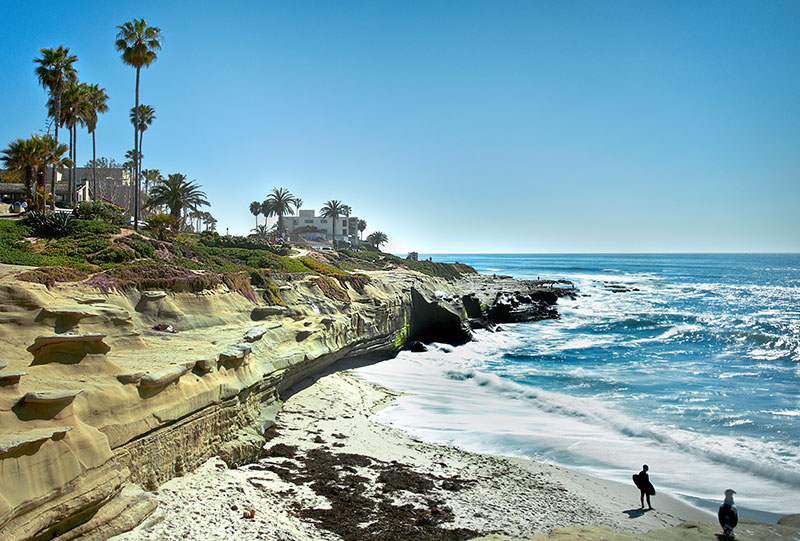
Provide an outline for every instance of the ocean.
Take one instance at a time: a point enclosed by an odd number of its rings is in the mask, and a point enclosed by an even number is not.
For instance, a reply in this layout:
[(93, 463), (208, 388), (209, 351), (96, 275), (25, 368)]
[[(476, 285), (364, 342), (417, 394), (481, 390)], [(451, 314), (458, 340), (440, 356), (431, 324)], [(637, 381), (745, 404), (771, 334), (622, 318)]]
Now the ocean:
[(435, 344), (424, 354), (404, 351), (391, 360), (357, 369), (359, 377), (408, 394), (375, 416), (377, 421), (405, 430), (426, 441), (454, 445), (465, 450), (544, 461), (632, 485), (631, 476), (647, 463), (655, 489), (673, 494), (696, 505), (715, 511), (726, 488), (735, 488), (741, 516), (772, 521), (785, 514), (800, 512), (797, 494), (800, 482), (800, 254), (629, 255), (419, 254), (437, 261), (466, 263), (487, 274), (506, 274), (522, 279), (548, 278), (572, 280), (581, 291), (577, 300), (559, 299), (560, 320), (504, 325), (502, 333), (478, 332), (474, 341), (459, 347)]

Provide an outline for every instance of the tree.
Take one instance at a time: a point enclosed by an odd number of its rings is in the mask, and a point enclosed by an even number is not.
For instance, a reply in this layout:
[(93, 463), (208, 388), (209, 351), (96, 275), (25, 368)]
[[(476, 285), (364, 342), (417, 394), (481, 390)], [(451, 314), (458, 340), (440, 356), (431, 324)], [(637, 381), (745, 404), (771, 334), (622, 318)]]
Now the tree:
[(130, 114), (130, 120), (133, 125), (136, 122), (138, 117), (138, 123), (139, 140), (138, 144), (139, 158), (136, 167), (137, 178), (142, 174), (141, 167), (143, 134), (156, 118), (155, 114), (155, 110), (152, 106), (144, 104), (138, 105), (138, 110), (132, 107)]
[(24, 181), (26, 192), (26, 196), (29, 201), (33, 201), (33, 187), (35, 171), (42, 161), (41, 150), (41, 145), (34, 133), (29, 139), (22, 139), (18, 138), (13, 142), (9, 144), (8, 148), (2, 151), (3, 156), (0, 159), (4, 162), (7, 169), (21, 171)]
[(169, 208), (171, 217), (172, 216), (177, 220), (182, 220), (183, 213), (184, 209), (191, 210), (197, 210), (202, 206), (209, 206), (210, 204), (206, 199), (206, 195), (195, 182), (188, 182), (185, 175), (181, 174), (170, 174), (167, 179), (156, 185), (151, 189), (148, 207), (153, 208), (159, 205), (165, 205)]
[[(147, 25), (144, 19), (135, 19), (119, 26), (115, 44), (117, 51), (122, 52), (122, 61), (136, 69), (135, 101), (134, 136), (135, 150), (140, 157), (138, 152), (139, 136), (138, 132), (140, 123), (138, 118), (139, 102), (140, 71), (142, 67), (149, 67), (157, 58), (157, 51), (161, 49), (161, 43), (162, 37), (160, 28)], [(137, 167), (134, 180), (134, 220), (135, 228), (138, 232), (139, 212), (139, 199), (140, 181)]]
[(96, 84), (90, 84), (87, 88), (88, 115), (86, 121), (88, 131), (92, 136), (92, 183), (93, 201), (97, 201), (96, 152), (96, 128), (98, 120), (98, 114), (106, 113), (109, 109), (107, 104), (108, 96), (105, 92), (105, 88), (101, 88)]
[[(47, 197), (45, 189), (46, 182), (45, 178), (47, 167), (55, 168), (71, 167), (72, 163), (69, 158), (64, 156), (68, 149), (67, 145), (57, 143), (54, 138), (48, 135), (44, 135), (39, 137), (41, 148), (41, 164), (38, 169), (37, 173), (38, 177), (37, 182), (39, 186), (39, 190), (43, 194), (42, 207), (45, 206)], [(55, 200), (55, 190), (51, 195), (52, 198), (51, 203), (54, 208)]]
[(150, 183), (154, 185), (159, 182), (165, 180), (158, 169), (148, 169), (140, 172), (145, 180), (145, 194), (149, 193), (149, 189)]
[(263, 224), (259, 224), (253, 229), (251, 229), (252, 236), (263, 238), (267, 238), (270, 230), (268, 226)]
[(330, 200), (321, 208), (321, 216), (325, 218), (332, 219), (332, 240), (334, 247), (336, 246), (335, 231), (336, 223), (339, 217), (345, 213), (350, 207), (337, 200)]
[(380, 231), (376, 231), (367, 236), (367, 241), (371, 244), (377, 249), (380, 250), (380, 246), (388, 242), (388, 238), (386, 234)]
[(360, 239), (363, 240), (363, 233), (367, 226), (367, 222), (363, 219), (359, 219), (357, 226), (357, 228), (359, 232)]
[(284, 188), (273, 188), (273, 190), (269, 193), (265, 202), (268, 203), (271, 213), (278, 216), (278, 229), (280, 237), (284, 237), (283, 220), (283, 216), (292, 213), (292, 207), (297, 207), (297, 198)]
[(297, 197), (295, 197), (295, 203), (296, 211), (299, 213), (300, 208), (302, 207), (303, 201), (301, 198)]
[(256, 227), (258, 227), (258, 217), (261, 213), (261, 205), (262, 204), (257, 201), (252, 201), (249, 207), (250, 212), (254, 215), (254, 216), (256, 220)]
[[(77, 81), (78, 70), (73, 65), (77, 60), (77, 56), (69, 54), (69, 49), (60, 45), (56, 48), (43, 48), (39, 50), (43, 57), (33, 60), (40, 65), (35, 68), (35, 73), (41, 85), (48, 90), (55, 101), (54, 120), (54, 143), (58, 145), (58, 128), (61, 122), (61, 99), (65, 84), (69, 81)], [(56, 170), (54, 165), (52, 172), (51, 183), (51, 191), (53, 195), (53, 205), (54, 207)]]
[[(76, 146), (78, 125), (85, 125), (87, 119), (90, 115), (90, 107), (88, 101), (88, 85), (74, 81), (68, 81), (65, 85), (62, 93), (60, 118), (62, 127), (66, 127), (69, 131), (69, 148), (70, 154), (69, 158), (73, 164), (68, 179), (68, 201), (73, 202), (75, 193), (77, 172), (75, 167), (77, 157)], [(52, 98), (48, 102), (48, 106), (51, 116), (55, 115), (56, 101)]]

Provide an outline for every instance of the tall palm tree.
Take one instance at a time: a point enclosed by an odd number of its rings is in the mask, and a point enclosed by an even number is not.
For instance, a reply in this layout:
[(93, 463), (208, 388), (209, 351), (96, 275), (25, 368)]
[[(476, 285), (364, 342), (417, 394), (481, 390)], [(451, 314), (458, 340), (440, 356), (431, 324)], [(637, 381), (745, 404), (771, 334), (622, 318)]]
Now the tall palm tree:
[(141, 170), (142, 148), (143, 132), (147, 130), (148, 128), (156, 118), (154, 107), (144, 104), (138, 105), (138, 111), (132, 108), (130, 112), (130, 120), (133, 125), (136, 122), (138, 117), (138, 124), (139, 140), (138, 144), (139, 156), (139, 160), (137, 164), (137, 176), (141, 176), (142, 172)]
[(363, 233), (367, 226), (368, 225), (366, 221), (362, 219), (359, 219), (357, 226), (357, 228), (359, 232), (359, 236), (362, 241), (363, 239)]
[(295, 203), (296, 211), (299, 213), (300, 208), (302, 207), (303, 201), (301, 198), (297, 197), (295, 197)]
[(149, 193), (149, 186), (151, 183), (155, 185), (155, 184), (164, 180), (163, 177), (158, 169), (149, 169), (141, 171), (142, 176), (145, 181), (145, 194)]
[[(33, 60), (40, 65), (35, 68), (35, 73), (41, 85), (48, 90), (55, 101), (54, 132), (54, 142), (58, 144), (58, 129), (61, 122), (61, 98), (66, 82), (77, 80), (78, 70), (73, 66), (77, 60), (77, 56), (69, 54), (69, 49), (60, 45), (56, 48), (43, 48), (39, 50), (43, 57)], [(51, 181), (51, 191), (53, 195), (53, 209), (55, 198), (55, 190), (56, 170), (53, 166)]]
[(380, 246), (388, 242), (388, 238), (386, 234), (380, 231), (376, 231), (367, 236), (367, 241), (371, 244), (377, 249), (380, 250)]
[(96, 157), (96, 128), (98, 120), (98, 115), (106, 112), (110, 109), (107, 104), (108, 96), (105, 92), (105, 88), (101, 88), (96, 84), (90, 84), (87, 88), (87, 94), (86, 99), (88, 106), (86, 124), (88, 131), (92, 136), (92, 171), (93, 201), (97, 201)]
[(21, 171), (23, 176), (26, 192), (26, 196), (29, 201), (33, 201), (33, 185), (35, 172), (41, 161), (41, 145), (38, 140), (38, 136), (33, 133), (29, 139), (22, 139), (18, 138), (13, 142), (9, 144), (8, 148), (2, 151), (3, 155), (0, 160), (4, 162), (7, 169)]
[(330, 200), (321, 208), (321, 216), (325, 218), (332, 219), (333, 222), (332, 227), (332, 239), (334, 248), (336, 244), (335, 235), (335, 227), (339, 217), (345, 213), (350, 207), (337, 200)]
[(197, 210), (202, 206), (209, 206), (210, 204), (206, 199), (206, 195), (196, 183), (187, 181), (185, 175), (181, 174), (170, 174), (167, 179), (151, 188), (150, 197), (147, 204), (151, 208), (161, 205), (166, 205), (170, 211), (170, 215), (178, 220), (182, 220), (183, 213), (184, 209), (191, 210)]
[(283, 220), (283, 216), (292, 213), (292, 207), (297, 207), (297, 198), (284, 188), (273, 188), (265, 201), (271, 209), (271, 213), (278, 216), (278, 229), (280, 237), (284, 237)]
[[(86, 120), (90, 115), (90, 106), (88, 102), (88, 85), (74, 81), (68, 81), (65, 85), (62, 95), (61, 112), (61, 124), (69, 130), (70, 141), (69, 146), (70, 154), (69, 159), (73, 163), (68, 180), (68, 201), (73, 202), (76, 185), (76, 167), (77, 159), (76, 146), (78, 125), (86, 125)], [(47, 103), (53, 115), (56, 105), (52, 98)]]
[[(139, 95), (140, 71), (142, 67), (149, 67), (157, 58), (157, 51), (161, 49), (161, 43), (162, 37), (160, 28), (147, 25), (144, 19), (135, 19), (119, 26), (115, 44), (117, 51), (122, 52), (122, 61), (136, 69), (135, 103), (134, 109), (137, 116), (134, 120), (134, 150), (138, 151), (139, 138), (138, 134), (139, 126), (138, 112), (139, 108)], [(137, 173), (134, 180), (134, 220), (135, 228), (138, 232), (139, 212), (139, 186), (140, 180)]]
[(261, 213), (261, 205), (262, 204), (257, 201), (252, 201), (249, 207), (249, 211), (253, 214), (256, 220), (256, 226), (258, 226), (258, 217)]

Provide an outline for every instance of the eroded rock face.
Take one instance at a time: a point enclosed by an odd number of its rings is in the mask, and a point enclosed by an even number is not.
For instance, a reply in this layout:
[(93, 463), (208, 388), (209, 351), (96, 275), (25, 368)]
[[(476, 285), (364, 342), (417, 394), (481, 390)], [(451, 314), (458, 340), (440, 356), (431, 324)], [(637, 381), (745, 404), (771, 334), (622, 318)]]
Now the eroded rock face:
[[(461, 290), (455, 284), (406, 271), (372, 272), (372, 280), (359, 291), (345, 284), (351, 302), (334, 301), (322, 295), (311, 278), (299, 278), (280, 290), (287, 307), (261, 306), (226, 288), (198, 293), (129, 292), (104, 294), (101, 299), (83, 283), (60, 284), (50, 289), (6, 277), (0, 280), (0, 324), (0, 337), (7, 366), (0, 372), (11, 384), (0, 387), (0, 539), (46, 538), (65, 532), (111, 532), (102, 522), (119, 522), (122, 515), (147, 512), (149, 503), (118, 499), (127, 483), (151, 489), (218, 454), (231, 464), (242, 464), (254, 458), (280, 404), (279, 393), (343, 357), (366, 354), (391, 355), (412, 340), (460, 343), (469, 339)], [(163, 319), (173, 325), (176, 334), (154, 332), (151, 328)], [(92, 299), (102, 302), (78, 303), (75, 299)]]

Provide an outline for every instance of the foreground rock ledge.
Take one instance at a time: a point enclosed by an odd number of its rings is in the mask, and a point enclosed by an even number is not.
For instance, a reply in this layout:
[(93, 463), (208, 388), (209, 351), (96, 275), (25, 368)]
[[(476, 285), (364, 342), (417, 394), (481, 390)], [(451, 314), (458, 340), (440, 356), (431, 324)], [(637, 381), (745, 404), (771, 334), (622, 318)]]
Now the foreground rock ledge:
[[(3, 345), (5, 382), (0, 388), (0, 540), (49, 539), (59, 536), (102, 539), (149, 514), (154, 504), (134, 488), (136, 484), (148, 490), (197, 466), (216, 454), (232, 466), (252, 461), (263, 445), (263, 435), (280, 407), (279, 392), (344, 356), (392, 354), (414, 339), (460, 342), (469, 337), (461, 289), (454, 283), (403, 270), (372, 273), (372, 279), (360, 292), (343, 283), (352, 302), (330, 300), (311, 277), (280, 289), (286, 307), (259, 306), (225, 287), (201, 294), (127, 291), (102, 295), (82, 283), (59, 284), (51, 289), (15, 279), (24, 268), (1, 265), (0, 272), (0, 340)], [(153, 331), (156, 324), (172, 325), (178, 334)], [(93, 305), (78, 302), (91, 297)]]

